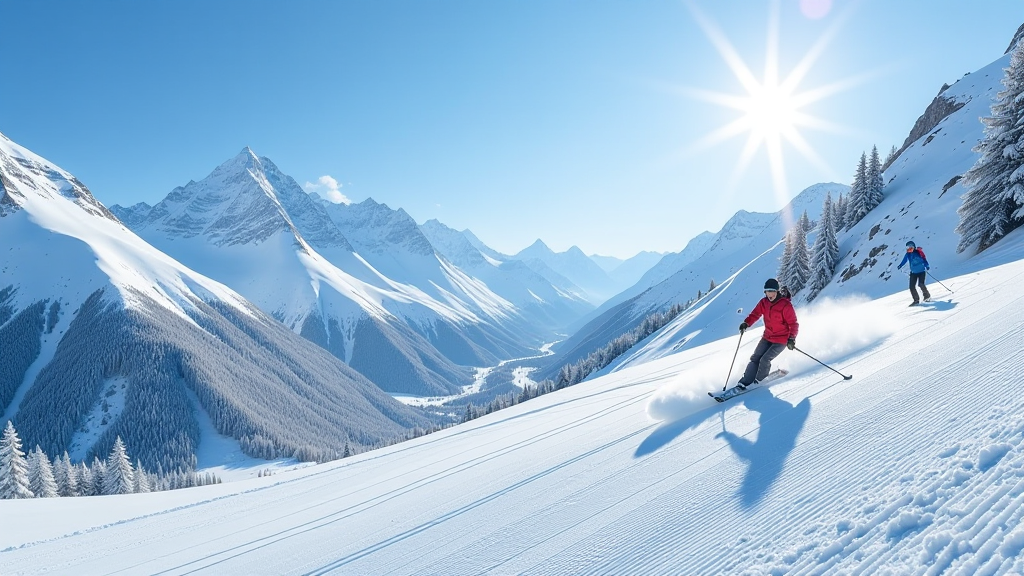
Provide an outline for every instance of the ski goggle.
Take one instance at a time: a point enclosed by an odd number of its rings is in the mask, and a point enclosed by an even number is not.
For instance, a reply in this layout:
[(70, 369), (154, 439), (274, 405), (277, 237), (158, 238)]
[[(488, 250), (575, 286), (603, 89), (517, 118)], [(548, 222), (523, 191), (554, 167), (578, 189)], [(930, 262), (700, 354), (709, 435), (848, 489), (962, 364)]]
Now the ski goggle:
[(909, 246), (905, 249), (908, 251), (912, 251), (916, 248)]
[(765, 289), (764, 292), (766, 294), (772, 293), (776, 293), (777, 291), (778, 290), (770, 289)]

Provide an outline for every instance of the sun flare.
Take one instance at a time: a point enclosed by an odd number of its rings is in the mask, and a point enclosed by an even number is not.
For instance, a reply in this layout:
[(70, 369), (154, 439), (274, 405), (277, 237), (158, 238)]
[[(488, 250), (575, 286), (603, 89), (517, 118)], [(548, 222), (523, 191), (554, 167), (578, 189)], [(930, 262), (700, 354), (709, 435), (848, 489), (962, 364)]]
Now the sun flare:
[(848, 78), (834, 84), (813, 88), (800, 88), (801, 82), (836, 32), (841, 18), (807, 51), (796, 67), (780, 80), (778, 59), (779, 15), (779, 0), (770, 3), (764, 75), (758, 79), (715, 23), (702, 13), (693, 1), (686, 2), (699, 25), (742, 86), (745, 93), (740, 95), (698, 90), (688, 91), (695, 97), (736, 110), (739, 117), (709, 134), (696, 144), (701, 147), (713, 145), (737, 136), (746, 135), (746, 142), (730, 180), (729, 189), (734, 189), (753, 159), (763, 147), (771, 170), (773, 193), (782, 205), (789, 201), (789, 193), (785, 172), (784, 143), (799, 152), (803, 159), (814, 164), (827, 174), (834, 173), (802, 136), (801, 129), (807, 128), (841, 133), (846, 129), (813, 116), (802, 110), (807, 105), (860, 83), (865, 78)]

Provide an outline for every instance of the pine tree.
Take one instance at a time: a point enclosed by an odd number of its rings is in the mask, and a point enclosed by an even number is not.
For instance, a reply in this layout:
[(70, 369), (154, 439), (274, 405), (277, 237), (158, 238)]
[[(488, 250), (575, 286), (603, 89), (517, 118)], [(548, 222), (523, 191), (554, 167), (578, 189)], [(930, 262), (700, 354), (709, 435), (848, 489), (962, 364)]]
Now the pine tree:
[(107, 460), (106, 470), (104, 475), (103, 494), (128, 494), (134, 491), (134, 472), (124, 444), (119, 435), (115, 441)]
[(804, 210), (801, 216), (798, 221), (799, 226), (801, 231), (805, 238), (813, 229), (814, 225), (809, 218), (806, 210)]
[(963, 204), (958, 210), (960, 221), (955, 230), (960, 236), (957, 253), (976, 245), (979, 252), (985, 250), (1011, 231), (1024, 223), (1024, 42), (1018, 42), (1013, 51), (1002, 82), (1005, 89), (999, 92), (991, 108), (991, 116), (981, 119), (985, 125), (985, 137), (973, 150), (981, 154), (976, 162), (964, 175), (961, 182), (967, 190), (963, 197)]
[(884, 165), (888, 166), (894, 161), (898, 153), (898, 151), (895, 145), (893, 145), (890, 151), (887, 156)]
[[(810, 258), (806, 239), (807, 233), (801, 224), (794, 228), (793, 235), (793, 253), (789, 271), (790, 275), (788, 287), (793, 295), (799, 292), (807, 283), (811, 275)], [(801, 219), (803, 221), (806, 217), (806, 211)]]
[(43, 452), (41, 448), (37, 445), (34, 451), (28, 455), (27, 459), (28, 467), (29, 487), (33, 494), (38, 498), (52, 498), (58, 496), (58, 488), (55, 480), (51, 463), (47, 455)]
[(93, 470), (91, 469), (82, 462), (77, 465), (78, 491), (78, 495), (83, 496), (90, 496), (97, 495), (95, 479)]
[(792, 266), (794, 250), (793, 230), (790, 230), (785, 237), (784, 252), (780, 259), (780, 264), (776, 276), (781, 285), (790, 286), (792, 274), (791, 270)]
[(850, 229), (862, 220), (871, 208), (870, 203), (867, 179), (867, 157), (865, 153), (862, 153), (855, 175), (854, 182), (851, 189), (849, 203), (846, 214), (846, 229)]
[(837, 233), (845, 228), (845, 218), (846, 196), (841, 194), (837, 200), (833, 204), (833, 225)]
[(55, 459), (53, 465), (54, 478), (56, 483), (59, 496), (66, 497), (75, 496), (77, 489), (77, 478), (75, 474), (75, 468), (70, 464), (70, 460), (65, 450), (64, 455)]
[(881, 164), (878, 153), (877, 146), (873, 146), (870, 158), (868, 164), (866, 176), (869, 202), (869, 211), (881, 204), (884, 199), (884, 180), (881, 168)]
[(811, 274), (808, 285), (810, 290), (808, 300), (812, 299), (831, 282), (838, 261), (839, 249), (832, 217), (833, 213), (831, 196), (829, 193), (825, 199), (822, 212), (822, 217), (819, 223), (818, 231), (812, 251)]
[(134, 471), (134, 482), (133, 493), (147, 493), (152, 491), (151, 481), (148, 474), (142, 467), (141, 463), (137, 458)]
[(0, 499), (33, 498), (33, 494), (29, 487), (28, 466), (25, 455), (21, 450), (21, 442), (12, 423), (8, 421), (0, 441)]

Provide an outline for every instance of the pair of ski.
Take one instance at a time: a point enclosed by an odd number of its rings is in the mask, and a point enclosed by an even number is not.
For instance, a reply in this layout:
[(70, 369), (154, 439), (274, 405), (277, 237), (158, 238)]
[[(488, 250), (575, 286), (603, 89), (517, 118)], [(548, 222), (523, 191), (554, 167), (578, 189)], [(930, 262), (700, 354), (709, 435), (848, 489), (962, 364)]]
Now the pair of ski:
[[(752, 384), (744, 388), (735, 386), (724, 391), (716, 393), (708, 391), (708, 395), (720, 403), (732, 398), (743, 394), (752, 390), (755, 385)], [(771, 372), (763, 379), (757, 383), (758, 385), (765, 384), (769, 382), (788, 375), (788, 370), (778, 369)]]

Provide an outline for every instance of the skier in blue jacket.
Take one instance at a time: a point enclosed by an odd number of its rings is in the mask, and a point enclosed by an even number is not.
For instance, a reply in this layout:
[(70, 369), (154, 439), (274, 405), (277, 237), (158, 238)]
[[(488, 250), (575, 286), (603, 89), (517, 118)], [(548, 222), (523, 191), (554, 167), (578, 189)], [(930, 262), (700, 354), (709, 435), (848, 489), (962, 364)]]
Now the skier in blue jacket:
[(920, 286), (925, 302), (930, 301), (930, 294), (925, 284), (926, 271), (930, 269), (929, 265), (924, 253), (923, 249), (917, 247), (913, 241), (906, 242), (906, 253), (902, 261), (897, 267), (898, 270), (909, 263), (910, 273), (909, 289), (913, 299), (911, 306), (919, 304), (919, 298), (918, 293), (915, 288), (915, 284)]

